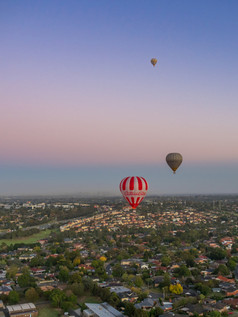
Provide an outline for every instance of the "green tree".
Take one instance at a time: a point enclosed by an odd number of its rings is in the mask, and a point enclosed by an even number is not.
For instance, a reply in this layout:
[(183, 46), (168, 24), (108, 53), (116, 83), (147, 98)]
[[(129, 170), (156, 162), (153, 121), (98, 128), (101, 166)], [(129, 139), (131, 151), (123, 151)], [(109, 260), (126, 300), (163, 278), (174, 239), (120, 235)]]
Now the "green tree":
[(91, 292), (93, 290), (94, 286), (94, 285), (93, 281), (89, 278), (82, 278), (82, 280), (85, 290)]
[(159, 307), (156, 307), (152, 309), (151, 312), (151, 316), (158, 317), (164, 313), (163, 309)]
[(135, 310), (135, 308), (133, 304), (129, 302), (127, 302), (125, 306), (125, 315), (129, 316), (130, 317), (134, 316)]
[(28, 302), (35, 302), (37, 301), (39, 297), (38, 293), (35, 288), (29, 288), (25, 293), (25, 297)]
[(60, 269), (59, 276), (59, 280), (63, 282), (67, 282), (69, 279), (69, 269), (68, 271), (67, 267), (63, 267)]
[(228, 253), (224, 250), (220, 248), (213, 248), (210, 250), (209, 257), (213, 260), (221, 260), (225, 258), (227, 254)]
[(36, 256), (35, 257), (31, 259), (30, 264), (31, 267), (43, 266), (45, 263), (45, 261), (43, 257), (38, 255)]
[(34, 277), (31, 276), (29, 272), (30, 271), (25, 271), (23, 274), (18, 277), (17, 281), (20, 287), (24, 288), (27, 287), (34, 287), (36, 285)]
[(18, 267), (15, 265), (11, 265), (7, 271), (6, 276), (8, 277), (6, 278), (15, 279), (16, 275), (16, 274), (18, 271)]
[(72, 275), (70, 275), (69, 279), (70, 283), (81, 283), (82, 281), (82, 277), (80, 273), (78, 272), (73, 273)]
[(107, 288), (99, 288), (99, 295), (102, 300), (102, 301), (106, 301), (110, 298), (111, 294), (109, 289)]
[(122, 278), (122, 279), (124, 282), (128, 282), (129, 278), (128, 280), (128, 274), (127, 273), (123, 273)]
[(124, 272), (124, 270), (120, 264), (116, 264), (113, 268), (112, 275), (115, 277), (122, 277), (122, 276)]
[(53, 306), (56, 307), (61, 307), (62, 302), (65, 300), (66, 300), (66, 294), (62, 291), (58, 289), (54, 289), (51, 293), (50, 295), (50, 299), (52, 303)]
[(235, 259), (231, 257), (231, 259), (230, 257), (227, 263), (228, 268), (232, 271), (234, 271), (236, 267), (237, 264), (235, 260), (233, 260)]
[(163, 256), (161, 259), (162, 265), (163, 266), (168, 267), (166, 266), (170, 265), (171, 261), (171, 258), (167, 256)]
[(175, 269), (175, 273), (180, 277), (186, 277), (191, 275), (191, 273), (189, 269), (188, 269), (186, 265), (182, 264), (179, 268)]
[(226, 265), (222, 264), (221, 263), (218, 267), (218, 272), (223, 275), (225, 275), (225, 276), (230, 274), (230, 272)]
[(12, 304), (16, 304), (19, 303), (19, 295), (16, 291), (12, 290), (14, 291), (10, 291), (8, 298), (9, 303), (12, 305)]
[(195, 286), (196, 289), (200, 291), (203, 295), (207, 296), (211, 291), (210, 287), (206, 285), (201, 283), (197, 283)]
[(186, 266), (189, 267), (194, 267), (195, 265), (194, 257), (190, 255), (190, 256), (187, 257), (185, 261), (186, 261)]
[(169, 286), (171, 282), (170, 275), (167, 273), (165, 273), (163, 278), (163, 282), (161, 284), (160, 282), (160, 287), (164, 287)]
[(217, 311), (213, 311), (211, 312), (210, 312), (205, 316), (210, 317), (221, 317), (221, 313)]
[(117, 307), (120, 303), (120, 299), (116, 293), (112, 292), (110, 295), (109, 300), (108, 299), (109, 305), (110, 303), (113, 307)]
[(70, 287), (70, 288), (75, 295), (80, 297), (81, 296), (84, 294), (84, 285), (81, 283), (73, 283)]
[(134, 282), (135, 286), (140, 287), (142, 287), (143, 283), (143, 281), (141, 277), (140, 276), (136, 276), (135, 281)]
[(137, 317), (148, 317), (148, 312), (142, 309), (135, 309), (134, 316)]

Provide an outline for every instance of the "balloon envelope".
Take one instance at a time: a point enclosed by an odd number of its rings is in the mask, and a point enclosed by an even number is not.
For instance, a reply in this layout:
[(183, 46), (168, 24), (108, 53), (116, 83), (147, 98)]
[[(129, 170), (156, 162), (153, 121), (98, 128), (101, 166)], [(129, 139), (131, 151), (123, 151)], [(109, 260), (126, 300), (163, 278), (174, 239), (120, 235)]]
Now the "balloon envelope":
[(154, 67), (156, 65), (157, 61), (157, 59), (156, 58), (152, 58), (151, 61), (151, 63)]
[(142, 177), (134, 176), (130, 176), (132, 177), (125, 177), (120, 183), (120, 190), (123, 196), (128, 202), (132, 207), (134, 210), (139, 205), (144, 198), (148, 189), (148, 184), (146, 180)]
[(181, 164), (183, 160), (183, 158), (181, 154), (179, 153), (169, 153), (166, 157), (166, 161), (169, 166), (173, 171), (175, 173), (178, 168)]

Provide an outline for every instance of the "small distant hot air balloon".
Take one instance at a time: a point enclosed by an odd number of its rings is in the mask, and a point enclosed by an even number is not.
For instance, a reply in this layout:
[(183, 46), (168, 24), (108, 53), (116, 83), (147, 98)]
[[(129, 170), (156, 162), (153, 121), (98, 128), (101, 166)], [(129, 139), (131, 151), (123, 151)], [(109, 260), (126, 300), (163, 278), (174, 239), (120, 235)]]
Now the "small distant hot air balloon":
[(144, 198), (148, 189), (148, 184), (146, 180), (142, 177), (134, 176), (130, 176), (132, 177), (125, 177), (120, 183), (120, 190), (123, 196), (128, 202), (132, 207), (134, 210), (139, 205)]
[(183, 160), (183, 158), (181, 154), (179, 153), (169, 153), (166, 157), (166, 161), (170, 168), (173, 170), (174, 174), (175, 174), (176, 171), (181, 164)]
[(151, 63), (154, 67), (156, 65), (157, 61), (157, 59), (156, 58), (152, 58), (151, 61)]

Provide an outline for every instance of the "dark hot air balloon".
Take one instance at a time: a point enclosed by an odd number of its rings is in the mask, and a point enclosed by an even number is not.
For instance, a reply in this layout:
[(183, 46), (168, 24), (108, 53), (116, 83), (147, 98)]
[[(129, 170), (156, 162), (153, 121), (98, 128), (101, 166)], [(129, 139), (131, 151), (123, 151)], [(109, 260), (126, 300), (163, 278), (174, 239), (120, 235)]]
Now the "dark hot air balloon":
[(144, 198), (148, 189), (148, 184), (146, 180), (142, 177), (132, 176), (131, 177), (127, 177), (123, 179), (120, 183), (120, 190), (123, 196), (128, 202), (132, 207), (134, 210), (139, 205)]
[(166, 161), (169, 166), (173, 171), (175, 173), (178, 168), (181, 164), (183, 160), (183, 158), (181, 154), (179, 153), (169, 153), (166, 157)]
[(157, 59), (156, 58), (152, 58), (151, 61), (151, 63), (154, 67), (156, 65), (157, 61)]

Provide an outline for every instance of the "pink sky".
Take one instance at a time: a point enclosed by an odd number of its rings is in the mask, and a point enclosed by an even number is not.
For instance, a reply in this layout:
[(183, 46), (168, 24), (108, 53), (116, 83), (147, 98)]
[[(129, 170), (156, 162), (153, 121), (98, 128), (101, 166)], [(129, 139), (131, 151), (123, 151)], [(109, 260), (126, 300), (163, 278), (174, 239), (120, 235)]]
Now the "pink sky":
[[(97, 1), (87, 2), (76, 1), (59, 3), (53, 0), (34, 3), (22, 0), (21, 4), (8, 2), (0, 2), (1, 53), (0, 100), (1, 107), (0, 124), (0, 168), (7, 166), (55, 166), (72, 167), (117, 165), (127, 167), (135, 165), (152, 166), (163, 163), (168, 152), (181, 152), (187, 164), (221, 164), (228, 167), (238, 162), (238, 105), (238, 80), (237, 1), (222, 2), (212, 1), (177, 1), (171, 2), (151, 0), (150, 5), (143, 1), (117, 2), (103, 1), (103, 5)], [(152, 57), (159, 58), (155, 68), (149, 63)]]

